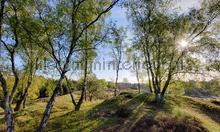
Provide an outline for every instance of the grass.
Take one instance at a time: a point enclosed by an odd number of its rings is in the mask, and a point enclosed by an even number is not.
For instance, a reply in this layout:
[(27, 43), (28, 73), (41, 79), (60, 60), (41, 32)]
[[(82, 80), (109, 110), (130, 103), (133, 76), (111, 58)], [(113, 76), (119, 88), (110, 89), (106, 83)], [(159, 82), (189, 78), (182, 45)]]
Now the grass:
[[(206, 130), (212, 132), (218, 132), (220, 129), (220, 113), (220, 106), (215, 104), (210, 101), (206, 101), (202, 100), (179, 96), (174, 96), (168, 95), (166, 98), (166, 103), (159, 106), (154, 104), (154, 96), (145, 94), (135, 94), (125, 93), (107, 100), (98, 100), (91, 102), (85, 102), (82, 107), (81, 111), (74, 111), (73, 105), (69, 96), (69, 95), (58, 97), (56, 101), (49, 121), (47, 125), (46, 131), (56, 132), (54, 131), (74, 132), (83, 131), (87, 132), (100, 131), (133, 131), (137, 128), (146, 127), (147, 123), (148, 127), (143, 129), (159, 131), (159, 129), (162, 129), (170, 127), (170, 123), (176, 123), (177, 126), (184, 126), (191, 123), (192, 125), (186, 127), (195, 127), (195, 129), (201, 129), (202, 132), (202, 126)], [(47, 100), (38, 100), (30, 104), (26, 109), (19, 112), (14, 113), (15, 122), (15, 131), (29, 131), (27, 132), (33, 131), (36, 129), (39, 123), (46, 105)], [(148, 122), (154, 122), (154, 124), (148, 124)], [(3, 123), (3, 119), (1, 119), (0, 123)], [(144, 124), (145, 126), (138, 126)], [(1, 109), (0, 113), (3, 114)]]

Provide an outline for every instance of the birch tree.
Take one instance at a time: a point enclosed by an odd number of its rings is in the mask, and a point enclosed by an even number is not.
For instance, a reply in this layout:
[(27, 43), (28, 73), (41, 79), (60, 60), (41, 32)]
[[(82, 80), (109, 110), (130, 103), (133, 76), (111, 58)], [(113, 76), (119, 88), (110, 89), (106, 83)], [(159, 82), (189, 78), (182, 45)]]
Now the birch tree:
[[(55, 63), (60, 76), (58, 80), (57, 84), (49, 101), (46, 107), (40, 124), (37, 131), (42, 132), (46, 126), (48, 120), (56, 98), (60, 89), (67, 72), (70, 70), (70, 64), (74, 53), (80, 48), (78, 43), (84, 33), (88, 28), (92, 26), (104, 15), (111, 10), (111, 8), (120, 0), (106, 1), (90, 1), (84, 0), (78, 1), (74, 0), (70, 2), (68, 1), (56, 1), (55, 7), (46, 2), (45, 3), (41, 2), (36, 2), (37, 16), (40, 21), (42, 25), (42, 30), (44, 33), (43, 39), (45, 39), (46, 45), (41, 44), (40, 46), (46, 51), (47, 51)], [(61, 45), (63, 52), (64, 50), (62, 57), (57, 56), (57, 51), (60, 51), (59, 45)], [(86, 11), (94, 11), (94, 15), (88, 16), (82, 14)], [(86, 17), (90, 17), (89, 21), (87, 20), (83, 20), (82, 17)]]
[[(175, 75), (182, 72), (186, 68), (188, 64), (198, 61), (189, 54), (192, 54), (202, 46), (198, 43), (196, 43), (196, 39), (204, 33), (210, 25), (218, 16), (219, 12), (216, 6), (218, 3), (211, 4), (207, 7), (201, 7), (201, 9), (193, 9), (186, 14), (181, 14), (179, 15), (166, 12), (172, 5), (173, 1), (169, 0), (165, 1), (141, 1), (137, 2), (134, 0), (130, 0), (126, 5), (128, 9), (133, 22), (134, 28), (136, 32), (136, 43), (140, 50), (144, 56), (146, 64), (150, 74), (151, 82), (153, 90), (156, 95), (157, 102), (161, 102), (163, 99), (168, 87)], [(195, 70), (193, 67), (189, 70)], [(183, 64), (184, 62), (184, 66), (180, 66)]]
[[(2, 72), (3, 72), (1, 68), (0, 70), (0, 80), (4, 95), (4, 109), (5, 119), (7, 123), (7, 132), (13, 132), (14, 130), (14, 123), (12, 115), (12, 108), (11, 110), (9, 103), (10, 105), (9, 96), (7, 84)], [(1, 0), (0, 18), (0, 38), (2, 41), (2, 36), (3, 34), (2, 30), (4, 17), (5, 6), (6, 0)], [(2, 42), (1, 43), (1, 47), (3, 47), (2, 44)]]
[(123, 44), (124, 34), (123, 34), (124, 32), (122, 28), (117, 28), (113, 27), (112, 29), (112, 33), (111, 38), (112, 36), (111, 48), (112, 52), (111, 50), (111, 55), (113, 59), (115, 67), (116, 76), (115, 81), (114, 92), (114, 96), (117, 96), (118, 87), (119, 71), (121, 67), (120, 66), (122, 62), (123, 52)]

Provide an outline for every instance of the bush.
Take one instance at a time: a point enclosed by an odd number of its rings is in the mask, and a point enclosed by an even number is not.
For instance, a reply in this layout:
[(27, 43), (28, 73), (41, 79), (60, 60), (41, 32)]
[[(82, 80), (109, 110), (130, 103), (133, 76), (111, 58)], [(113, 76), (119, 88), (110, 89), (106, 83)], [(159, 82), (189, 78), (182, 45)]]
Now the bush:
[(55, 88), (56, 84), (56, 81), (52, 80), (48, 80), (44, 85), (40, 87), (38, 98), (43, 98), (51, 96), (54, 88)]
[[(94, 98), (97, 99), (102, 99), (107, 97), (108, 96), (105, 92), (105, 91), (107, 88), (107, 82), (105, 80), (101, 79), (101, 80), (96, 78), (96, 76), (94, 75), (88, 75), (86, 83), (87, 92), (86, 90), (87, 96), (91, 102)], [(78, 81), (77, 88), (77, 89), (81, 90), (83, 85), (83, 78), (82, 78)]]

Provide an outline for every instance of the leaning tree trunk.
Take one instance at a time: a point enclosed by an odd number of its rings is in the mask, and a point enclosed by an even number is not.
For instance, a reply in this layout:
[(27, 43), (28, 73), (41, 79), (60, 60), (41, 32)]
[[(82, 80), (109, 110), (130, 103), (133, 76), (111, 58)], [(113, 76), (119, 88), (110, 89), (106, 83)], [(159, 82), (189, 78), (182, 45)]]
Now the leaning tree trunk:
[(85, 93), (85, 91), (86, 87), (85, 89), (86, 85), (84, 83), (83, 86), (80, 99), (79, 100), (75, 107), (75, 111), (79, 111), (83, 102), (84, 97)]
[(150, 93), (153, 93), (152, 85), (151, 82), (149, 69), (147, 69), (148, 79), (148, 81)]
[(148, 77), (150, 78), (150, 74), (151, 75), (151, 79), (148, 80), (150, 81), (148, 82), (153, 82), (148, 84), (150, 85), (150, 91), (154, 92), (152, 91), (154, 90), (155, 95), (157, 92), (157, 90), (155, 86), (156, 86), (155, 83), (154, 77), (154, 73), (152, 67), (152, 66), (151, 62), (150, 57), (151, 59), (150, 54), (147, 48), (148, 46), (145, 48), (144, 46), (144, 55), (147, 66), (147, 70), (149, 74), (148, 73)]
[(65, 75), (64, 71), (61, 75), (61, 76), (57, 84), (55, 89), (54, 90), (52, 95), (48, 103), (44, 112), (43, 117), (40, 124), (39, 129), (38, 127), (37, 132), (43, 132), (43, 131), (46, 126), (48, 120), (50, 116), (50, 114), (52, 110), (55, 100), (55, 99), (57, 96), (62, 84), (63, 80), (65, 76)]
[(166, 81), (164, 86), (162, 92), (157, 92), (156, 95), (156, 103), (159, 104), (163, 103), (164, 101), (164, 97), (168, 87), (170, 83), (171, 77), (168, 77), (168, 80)]
[(88, 64), (87, 60), (87, 58), (85, 62), (84, 76), (83, 84), (82, 89), (81, 96), (76, 106), (75, 107), (75, 111), (79, 111), (81, 106), (83, 102), (84, 97), (86, 92), (86, 89), (87, 85), (86, 87), (87, 75), (87, 62)]
[(88, 68), (88, 58), (87, 43), (87, 30), (86, 32), (86, 44), (85, 57), (84, 72), (84, 76), (82, 89), (81, 96), (76, 106), (75, 107), (75, 111), (79, 111), (81, 106), (83, 102), (83, 100), (84, 98), (86, 102), (87, 95), (86, 94), (87, 88), (87, 83), (86, 85), (87, 80)]
[(162, 91), (161, 94), (162, 97), (163, 95), (163, 98), (165, 94), (169, 85), (171, 81), (172, 75), (169, 75), (167, 81), (166, 81)]
[(7, 132), (13, 132), (14, 130), (13, 119), (12, 115), (12, 111), (10, 107), (9, 101), (9, 97), (7, 88), (7, 84), (5, 79), (2, 74), (0, 70), (0, 80), (2, 87), (4, 95), (4, 107), (5, 119), (7, 123)]
[(171, 66), (171, 62), (170, 64), (170, 68), (168, 76), (163, 88), (161, 94), (160, 98), (160, 102), (163, 102), (164, 101), (164, 97), (168, 87), (172, 79), (172, 72), (173, 72), (175, 67), (172, 68)]
[(69, 88), (68, 87), (69, 91), (73, 105), (74, 105), (75, 108), (76, 104), (76, 103), (73, 96), (72, 92), (73, 91)]
[(28, 94), (28, 89), (29, 89), (31, 85), (31, 80), (29, 83), (28, 81), (27, 87), (26, 87), (24, 92), (19, 100), (16, 105), (15, 109), (13, 110), (18, 111), (20, 111), (22, 107), (21, 107), (23, 103), (23, 107), (25, 107), (24, 104), (25, 106), (24, 102)]
[(147, 70), (148, 82), (150, 93), (153, 93), (152, 85), (151, 80), (150, 72), (149, 65), (147, 60), (148, 60), (145, 54), (145, 58)]
[(67, 84), (68, 91), (70, 95), (72, 102), (74, 106), (75, 107), (76, 107), (76, 103), (74, 98), (73, 93), (71, 89), (71, 86), (67, 77), (65, 75), (65, 79)]
[(15, 68), (14, 57), (14, 52), (10, 53), (11, 55), (9, 56), (11, 56), (12, 70), (12, 71), (14, 75), (15, 79), (11, 93), (10, 97), (9, 98), (9, 103), (12, 104), (16, 91), (17, 87), (18, 87), (19, 79), (18, 74)]
[(25, 95), (25, 98), (23, 102), (23, 109), (27, 108), (26, 107), (26, 103), (28, 94), (28, 92), (26, 97)]
[(79, 111), (81, 106), (83, 102), (83, 101), (85, 90), (86, 85), (85, 87), (85, 80), (87, 79), (84, 79), (82, 90), (81, 96), (77, 104), (76, 101), (74, 99), (70, 85), (67, 78), (66, 78), (68, 90), (71, 97), (72, 102), (75, 108), (75, 111)]
[(75, 107), (75, 111), (79, 111), (84, 99), (85, 91), (86, 93), (86, 88), (87, 74), (87, 61), (86, 59), (85, 64), (86, 64), (84, 73), (84, 77), (82, 89), (81, 96), (78, 102)]

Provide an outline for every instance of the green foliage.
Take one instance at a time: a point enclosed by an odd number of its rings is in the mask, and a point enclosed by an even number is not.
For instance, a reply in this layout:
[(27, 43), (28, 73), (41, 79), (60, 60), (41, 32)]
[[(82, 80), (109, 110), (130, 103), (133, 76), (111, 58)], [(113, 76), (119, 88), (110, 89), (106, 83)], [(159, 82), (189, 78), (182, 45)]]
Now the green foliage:
[[(102, 98), (107, 98), (104, 96), (108, 96), (107, 95), (105, 92), (107, 88), (108, 83), (103, 79), (97, 79), (97, 77), (95, 75), (91, 74), (89, 74), (86, 81), (86, 89), (87, 95), (90, 101), (95, 98), (95, 99)], [(78, 82), (77, 86), (79, 90), (80, 88), (81, 90), (83, 83), (83, 78), (81, 78)]]
[[(202, 66), (200, 65), (202, 60), (197, 57), (196, 59), (195, 55), (200, 55), (199, 52), (200, 51), (204, 52), (205, 47), (202, 42), (205, 35), (210, 36), (208, 29), (214, 20), (219, 17), (219, 10), (216, 8), (219, 8), (219, 1), (212, 1), (204, 2), (203, 4), (200, 9), (192, 9), (186, 13), (167, 12), (170, 8), (170, 6), (175, 4), (176, 1), (169, 0), (147, 1), (140, 1), (132, 0), (126, 2), (125, 7), (128, 9), (128, 13), (132, 21), (134, 28), (135, 32), (135, 36), (133, 40), (133, 45), (130, 46), (130, 48), (135, 48), (136, 52), (138, 51), (145, 60), (147, 68), (150, 72), (149, 78), (153, 85), (154, 91), (160, 93), (162, 88), (162, 92), (166, 91), (167, 87), (170, 83), (172, 79), (175, 79), (174, 75), (184, 73), (193, 72), (197, 72)], [(206, 45), (212, 47), (216, 41), (206, 41)], [(185, 46), (181, 46), (181, 41), (186, 41), (187, 45)], [(205, 6), (205, 3), (209, 6)]]
[[(53, 80), (39, 76), (36, 76), (33, 81), (31, 87), (29, 88), (28, 97), (31, 100), (33, 100), (39, 97), (40, 96), (40, 92), (41, 92), (45, 90), (45, 94), (48, 98), (52, 93), (52, 92), (55, 87), (55, 80)], [(18, 89), (16, 93), (17, 97), (15, 98), (18, 98), (21, 93), (23, 93), (25, 87), (27, 83), (27, 77), (23, 77), (18, 86)], [(9, 91), (11, 91), (11, 85), (13, 85), (14, 78), (10, 76), (9, 77), (8, 75), (6, 80), (9, 87)], [(1, 95), (0, 93), (0, 100), (4, 99), (3, 98), (2, 91), (2, 87), (0, 90)], [(15, 100), (16, 102), (16, 99)]]
[(112, 82), (108, 82), (107, 87), (109, 89), (113, 89), (115, 86), (116, 85)]
[(170, 84), (169, 88), (168, 93), (178, 95), (184, 95), (186, 87), (185, 82), (179, 81), (174, 81)]
[(39, 89), (38, 98), (42, 98), (49, 97), (52, 95), (53, 89), (54, 89), (56, 85), (56, 81), (52, 80), (50, 80), (48, 79)]
[(192, 81), (194, 80), (186, 81), (177, 81), (179, 80), (174, 81), (170, 84), (168, 93), (174, 94), (177, 95), (186, 95), (190, 94), (190, 96), (196, 96), (207, 97), (216, 96), (220, 96), (220, 80), (218, 79), (213, 79), (209, 81)]

